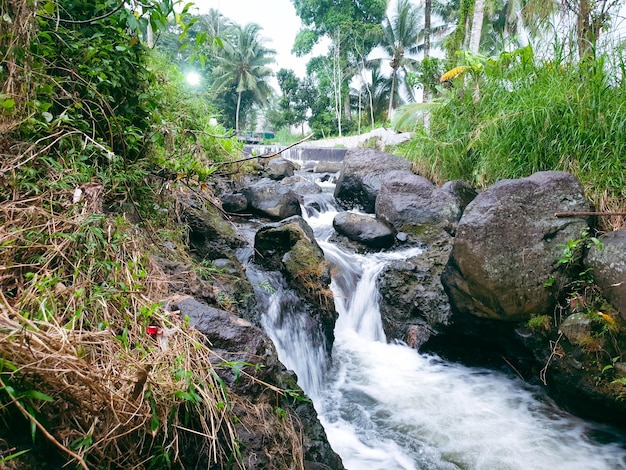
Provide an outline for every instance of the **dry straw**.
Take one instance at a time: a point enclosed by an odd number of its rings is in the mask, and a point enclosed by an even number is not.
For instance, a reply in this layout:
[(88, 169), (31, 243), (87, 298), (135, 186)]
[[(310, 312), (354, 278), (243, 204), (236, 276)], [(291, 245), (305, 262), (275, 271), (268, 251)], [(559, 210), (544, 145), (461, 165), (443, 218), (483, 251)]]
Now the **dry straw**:
[[(94, 204), (87, 200), (71, 205), (71, 195), (64, 195), (51, 205), (52, 196), (48, 194), (17, 202), (0, 203), (0, 328), (1, 386), (8, 398), (43, 435), (84, 469), (93, 461), (100, 467), (143, 468), (161, 458), (164, 465), (181, 461), (181, 446), (194, 447), (200, 461), (219, 463), (238, 459), (231, 399), (211, 363), (219, 360), (204, 343), (201, 334), (185, 324), (177, 314), (165, 312), (154, 300), (161, 294), (155, 287), (163, 284), (151, 280), (150, 266), (144, 259), (140, 234), (121, 218), (109, 218), (84, 209)], [(152, 325), (170, 333), (166, 348), (145, 331)], [(60, 214), (50, 209), (64, 205), (67, 210)]]

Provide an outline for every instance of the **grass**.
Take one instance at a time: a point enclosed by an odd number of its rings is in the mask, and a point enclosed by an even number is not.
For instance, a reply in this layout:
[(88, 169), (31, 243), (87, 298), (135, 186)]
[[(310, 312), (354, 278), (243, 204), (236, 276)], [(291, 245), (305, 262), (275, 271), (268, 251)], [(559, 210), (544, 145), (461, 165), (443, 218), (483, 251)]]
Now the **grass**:
[[(572, 172), (581, 181), (588, 197), (599, 210), (625, 210), (626, 166), (623, 157), (626, 151), (626, 82), (618, 75), (610, 74), (604, 56), (587, 65), (542, 60), (533, 57), (530, 48), (524, 48), (517, 54), (509, 54), (488, 62), (482, 75), (478, 77), (480, 84), (479, 101), (475, 101), (473, 80), (455, 79), (453, 88), (442, 95), (440, 105), (432, 109), (430, 131), (418, 131), (418, 137), (402, 150), (421, 173), (439, 181), (464, 179), (483, 189), (501, 179), (525, 177), (537, 171), (560, 170)], [(609, 228), (623, 226), (623, 220), (612, 219), (605, 222)]]

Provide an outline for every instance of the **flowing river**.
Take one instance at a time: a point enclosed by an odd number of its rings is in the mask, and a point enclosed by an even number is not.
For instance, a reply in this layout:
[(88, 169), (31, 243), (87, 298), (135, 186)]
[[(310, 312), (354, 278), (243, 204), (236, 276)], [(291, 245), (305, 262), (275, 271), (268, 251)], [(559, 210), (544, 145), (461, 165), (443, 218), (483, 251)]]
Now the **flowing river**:
[(300, 385), (312, 400), (332, 446), (349, 470), (483, 469), (488, 470), (602, 470), (626, 469), (626, 453), (623, 437), (610, 429), (575, 417), (559, 409), (541, 390), (505, 373), (448, 362), (435, 356), (422, 354), (401, 344), (387, 343), (380, 318), (376, 278), (386, 262), (419, 254), (418, 249), (364, 255), (352, 253), (328, 240), (333, 231), (332, 220), (337, 211), (329, 194), (316, 195), (319, 211), (310, 209), (306, 219), (313, 228), (327, 259), (334, 266), (332, 288), (338, 313), (331, 365), (327, 364), (323, 344), (305, 336), (297, 297), (284, 286), (279, 277), (269, 279), (274, 289), (264, 295), (265, 308), (264, 327), (276, 345), (281, 361), (298, 375)]

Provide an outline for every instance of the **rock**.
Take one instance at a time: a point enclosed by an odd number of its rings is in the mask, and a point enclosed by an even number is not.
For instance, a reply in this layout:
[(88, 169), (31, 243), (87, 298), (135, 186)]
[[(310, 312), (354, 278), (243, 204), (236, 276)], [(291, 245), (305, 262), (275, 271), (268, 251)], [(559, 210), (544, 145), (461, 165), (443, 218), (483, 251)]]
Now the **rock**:
[(455, 197), (460, 208), (464, 210), (469, 203), (478, 195), (477, 191), (466, 182), (461, 180), (453, 180), (447, 182), (441, 186), (441, 191), (447, 191)]
[(245, 196), (252, 211), (260, 215), (276, 220), (281, 220), (296, 215), (301, 215), (300, 201), (298, 197), (290, 188), (270, 179), (264, 178), (243, 189), (242, 192)]
[(456, 237), (450, 260), (442, 275), (442, 281), (456, 312), (494, 319), (511, 321), (528, 320), (532, 314), (551, 314), (556, 302), (555, 291), (543, 286), (553, 277), (556, 285), (565, 285), (570, 279), (564, 271), (557, 269), (557, 260), (563, 254), (561, 245), (572, 239), (578, 239), (588, 226), (588, 217), (556, 218), (553, 213), (560, 211), (589, 211), (590, 207), (584, 197), (582, 187), (573, 175), (563, 172), (540, 172), (523, 179), (500, 181), (477, 196), (467, 207), (458, 225)]
[(591, 336), (591, 320), (588, 315), (581, 313), (574, 313), (574, 314), (567, 316), (561, 324), (559, 329), (571, 344), (579, 346), (583, 346), (584, 344), (588, 343)]
[(345, 155), (342, 168), (335, 189), (334, 195), (337, 202), (347, 209), (361, 208), (364, 212), (373, 213), (375, 209), (375, 203), (378, 192), (386, 175), (391, 171), (396, 170), (410, 171), (411, 166), (410, 162), (402, 158), (371, 149), (349, 149)]
[(231, 193), (223, 195), (220, 199), (222, 204), (223, 210), (227, 212), (234, 213), (241, 213), (245, 212), (248, 208), (248, 201), (244, 194), (238, 193)]
[(626, 229), (622, 229), (617, 231), (607, 233), (599, 237), (599, 240), (602, 244), (602, 249), (594, 245), (591, 246), (584, 259), (584, 265), (592, 270), (593, 277), (600, 288), (604, 297), (619, 311), (622, 318), (626, 320)]
[(353, 240), (372, 248), (389, 248), (394, 244), (395, 238), (395, 232), (389, 225), (382, 221), (367, 215), (350, 212), (339, 212), (335, 217), (333, 221), (333, 226), (337, 232)]
[(331, 291), (329, 287), (331, 280), (329, 266), (325, 260), (323, 252), (316, 241), (312, 230), (305, 220), (298, 216), (294, 216), (281, 222), (263, 227), (255, 234), (255, 262), (269, 269), (281, 271), (285, 275), (289, 285), (314, 307), (312, 314), (315, 321), (319, 324), (329, 353), (334, 341), (334, 328), (337, 316)]
[(290, 177), (294, 175), (295, 166), (291, 161), (278, 157), (280, 158), (271, 159), (268, 163), (266, 169), (266, 175), (270, 178), (274, 180), (281, 180), (287, 177)]
[(290, 188), (293, 192), (300, 196), (303, 196), (313, 194), (318, 194), (322, 192), (322, 188), (315, 183), (301, 176), (291, 176), (293, 177), (288, 177), (282, 180), (281, 183), (283, 185)]
[(315, 167), (315, 173), (336, 173), (341, 171), (343, 165), (343, 161), (318, 161)]
[(411, 347), (418, 348), (428, 341), (431, 336), (448, 324), (450, 313), (450, 304), (441, 282), (441, 274), (448, 260), (452, 247), (452, 237), (440, 228), (431, 227), (428, 234), (429, 244), (424, 246), (424, 253), (406, 260), (389, 263), (382, 271), (378, 278), (377, 284), (380, 294), (380, 310), (384, 329), (388, 339), (398, 339), (405, 342)]
[(375, 208), (377, 217), (388, 222), (399, 230), (406, 230), (406, 225), (411, 226), (427, 224), (435, 225), (443, 223), (456, 224), (461, 217), (462, 209), (461, 204), (455, 194), (447, 190), (439, 189), (435, 185), (425, 178), (407, 171), (394, 171), (386, 174), (376, 199)]
[[(286, 390), (300, 390), (293, 373), (289, 371), (280, 363), (274, 346), (263, 330), (227, 312), (209, 307), (190, 297), (173, 298), (169, 310), (179, 310), (181, 316), (188, 316), (192, 325), (204, 334), (211, 349), (216, 352), (215, 359), (216, 371), (229, 389), (237, 394), (231, 403), (237, 416), (236, 429), (243, 461), (247, 462), (246, 469), (253, 470), (267, 468), (292, 468), (300, 456), (305, 461), (316, 462), (329, 468), (340, 470), (344, 468), (340, 458), (329, 445), (326, 434), (311, 402), (294, 400), (287, 394), (275, 393), (267, 384)], [(294, 438), (293, 431), (302, 439), (302, 455), (293, 455), (279, 448)], [(228, 363), (237, 364), (247, 374), (242, 374)], [(277, 406), (287, 415), (286, 419), (275, 412)], [(245, 400), (248, 405), (240, 406)]]
[(201, 259), (215, 259), (223, 257), (223, 253), (246, 245), (245, 241), (215, 207), (191, 194), (187, 193), (177, 193), (177, 202), (181, 219), (189, 228), (189, 245)]

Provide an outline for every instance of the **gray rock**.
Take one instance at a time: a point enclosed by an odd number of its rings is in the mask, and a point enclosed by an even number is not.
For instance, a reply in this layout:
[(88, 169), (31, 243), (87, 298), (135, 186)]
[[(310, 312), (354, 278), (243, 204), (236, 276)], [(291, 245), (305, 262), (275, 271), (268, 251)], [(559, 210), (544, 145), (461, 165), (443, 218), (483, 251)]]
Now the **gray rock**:
[(399, 230), (406, 230), (406, 226), (413, 226), (425, 224), (437, 225), (443, 223), (455, 224), (461, 217), (462, 209), (457, 197), (447, 190), (439, 189), (435, 185), (425, 178), (407, 171), (394, 171), (386, 174), (376, 199), (375, 208), (377, 217), (387, 221)]
[(226, 194), (221, 197), (221, 201), (223, 210), (227, 212), (236, 213), (240, 213), (245, 212), (248, 208), (248, 201), (244, 194), (236, 193), (232, 193), (230, 194)]
[(290, 177), (294, 175), (295, 165), (291, 161), (278, 157), (280, 158), (271, 159), (268, 163), (266, 169), (266, 175), (270, 178), (274, 180), (281, 180), (287, 177)]
[(313, 306), (310, 316), (320, 328), (328, 351), (330, 352), (334, 339), (334, 328), (337, 316), (331, 291), (329, 287), (331, 280), (329, 266), (325, 260), (323, 252), (315, 240), (312, 229), (302, 217), (295, 216), (280, 222), (263, 227), (255, 234), (255, 262), (269, 269), (279, 270), (284, 274), (290, 287), (300, 294), (304, 300)]
[(300, 201), (297, 195), (287, 186), (282, 185), (278, 182), (264, 178), (243, 189), (242, 192), (245, 196), (252, 211), (260, 215), (276, 220), (281, 220), (296, 215), (301, 215)]
[(411, 166), (410, 162), (402, 158), (371, 149), (349, 149), (345, 155), (342, 168), (336, 186), (334, 194), (336, 200), (346, 209), (361, 208), (364, 212), (373, 213), (375, 209), (375, 203), (378, 192), (386, 175), (391, 171), (398, 170), (410, 171)]
[(453, 180), (447, 182), (441, 186), (441, 190), (446, 191), (453, 195), (456, 198), (461, 210), (464, 210), (469, 203), (478, 195), (477, 191), (466, 182), (461, 180)]
[(472, 314), (479, 317), (509, 321), (528, 320), (532, 314), (550, 314), (556, 302), (555, 291), (543, 286), (554, 276), (555, 285), (565, 285), (570, 279), (564, 271), (557, 269), (557, 261), (562, 253), (562, 246), (570, 239), (577, 239), (588, 226), (588, 217), (556, 218), (553, 213), (560, 211), (590, 211), (590, 206), (584, 197), (581, 185), (572, 175), (564, 172), (540, 172), (523, 179), (501, 181), (478, 195), (467, 207), (459, 223), (450, 261), (442, 275), (442, 280), (456, 312)]
[(311, 194), (318, 194), (322, 192), (322, 188), (315, 183), (301, 176), (293, 176), (285, 178), (281, 181), (281, 185), (288, 187), (295, 193), (300, 196), (303, 196)]
[(571, 344), (581, 346), (589, 341), (591, 334), (591, 320), (588, 315), (581, 313), (575, 313), (565, 318), (561, 324), (559, 329)]
[(339, 212), (335, 217), (333, 221), (333, 226), (337, 232), (353, 240), (372, 248), (387, 248), (393, 246), (395, 239), (395, 232), (388, 224), (371, 216), (367, 215), (350, 212)]
[(411, 347), (418, 348), (440, 329), (449, 323), (450, 311), (450, 304), (441, 282), (441, 274), (445, 267), (452, 249), (452, 237), (441, 228), (430, 227), (428, 236), (429, 244), (424, 246), (424, 252), (418, 256), (402, 261), (393, 262), (387, 265), (378, 277), (377, 284), (380, 294), (379, 304), (384, 328), (387, 338), (404, 341)]
[(592, 245), (585, 257), (584, 262), (585, 266), (591, 268), (594, 279), (601, 289), (604, 296), (620, 313), (621, 317), (626, 319), (626, 229), (616, 231), (607, 233), (598, 238), (604, 247), (601, 249), (594, 245)]

